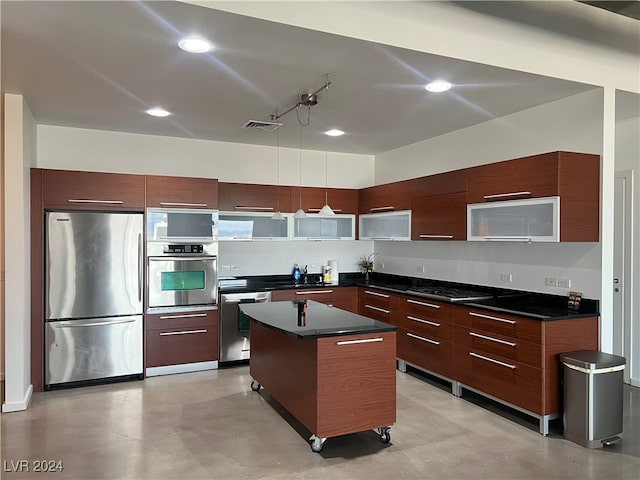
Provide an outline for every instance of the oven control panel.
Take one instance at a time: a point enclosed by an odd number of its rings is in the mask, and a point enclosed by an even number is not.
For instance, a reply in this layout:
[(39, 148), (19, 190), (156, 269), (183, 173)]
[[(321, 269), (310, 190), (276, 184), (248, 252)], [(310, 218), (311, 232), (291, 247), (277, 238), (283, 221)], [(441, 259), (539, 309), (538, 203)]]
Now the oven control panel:
[(163, 252), (166, 254), (175, 254), (179, 253), (184, 254), (202, 254), (204, 250), (202, 244), (169, 244), (164, 246)]

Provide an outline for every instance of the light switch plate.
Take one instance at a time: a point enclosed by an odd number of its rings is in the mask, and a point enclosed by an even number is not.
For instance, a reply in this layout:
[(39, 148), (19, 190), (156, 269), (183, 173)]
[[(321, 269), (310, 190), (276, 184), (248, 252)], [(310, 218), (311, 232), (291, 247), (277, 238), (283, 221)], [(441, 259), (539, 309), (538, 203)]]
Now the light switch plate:
[(561, 278), (557, 279), (557, 286), (563, 288), (570, 288), (571, 286), (571, 280), (569, 279), (559, 279)]
[(554, 286), (552, 287), (558, 286), (558, 282), (557, 278), (553, 277), (549, 277), (545, 278), (545, 285), (548, 286)]

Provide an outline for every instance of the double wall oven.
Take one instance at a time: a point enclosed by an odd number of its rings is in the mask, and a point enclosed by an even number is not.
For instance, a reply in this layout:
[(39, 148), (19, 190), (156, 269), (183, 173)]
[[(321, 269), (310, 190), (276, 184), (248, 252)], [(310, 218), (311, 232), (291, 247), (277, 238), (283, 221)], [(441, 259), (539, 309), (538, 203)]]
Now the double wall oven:
[(147, 290), (146, 305), (148, 313), (203, 308), (217, 308), (218, 285), (217, 278), (217, 257), (218, 253), (217, 238), (217, 211), (201, 209), (168, 209), (148, 208), (147, 213)]

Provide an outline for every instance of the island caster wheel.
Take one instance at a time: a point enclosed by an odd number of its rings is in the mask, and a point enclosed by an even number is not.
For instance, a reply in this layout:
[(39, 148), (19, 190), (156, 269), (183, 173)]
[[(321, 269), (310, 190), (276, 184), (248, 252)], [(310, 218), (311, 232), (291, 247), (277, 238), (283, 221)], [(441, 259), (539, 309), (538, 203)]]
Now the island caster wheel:
[(311, 441), (311, 448), (313, 452), (318, 453), (322, 451), (324, 443), (326, 440), (326, 438), (322, 438), (315, 436), (317, 435), (312, 435), (309, 440)]
[(260, 390), (261, 386), (261, 384), (254, 380), (252, 380), (251, 383), (251, 389), (256, 392), (257, 392)]
[(390, 428), (386, 427), (378, 429), (378, 433), (380, 437), (381, 442), (385, 444), (389, 443), (391, 438), (390, 433)]

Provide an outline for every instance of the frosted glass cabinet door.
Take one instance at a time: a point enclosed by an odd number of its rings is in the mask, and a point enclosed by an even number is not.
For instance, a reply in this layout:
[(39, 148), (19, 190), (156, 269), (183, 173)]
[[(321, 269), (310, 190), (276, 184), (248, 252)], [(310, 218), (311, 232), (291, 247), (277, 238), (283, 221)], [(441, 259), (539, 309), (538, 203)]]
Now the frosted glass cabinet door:
[(559, 196), (520, 200), (488, 202), (487, 203), (471, 204), (467, 206), (467, 225), (468, 241), (518, 241), (541, 242), (559, 242), (560, 236), (560, 200)]
[(285, 214), (283, 219), (276, 220), (272, 218), (273, 213), (229, 212), (220, 212), (218, 224), (218, 240), (285, 240), (289, 239), (290, 224), (290, 217)]
[(411, 240), (411, 210), (369, 214), (361, 214), (359, 217), (359, 238), (363, 240)]
[(325, 240), (328, 239), (351, 240), (355, 240), (355, 215), (345, 215), (323, 216), (315, 214), (307, 214), (307, 218), (294, 218), (294, 226), (293, 239)]

